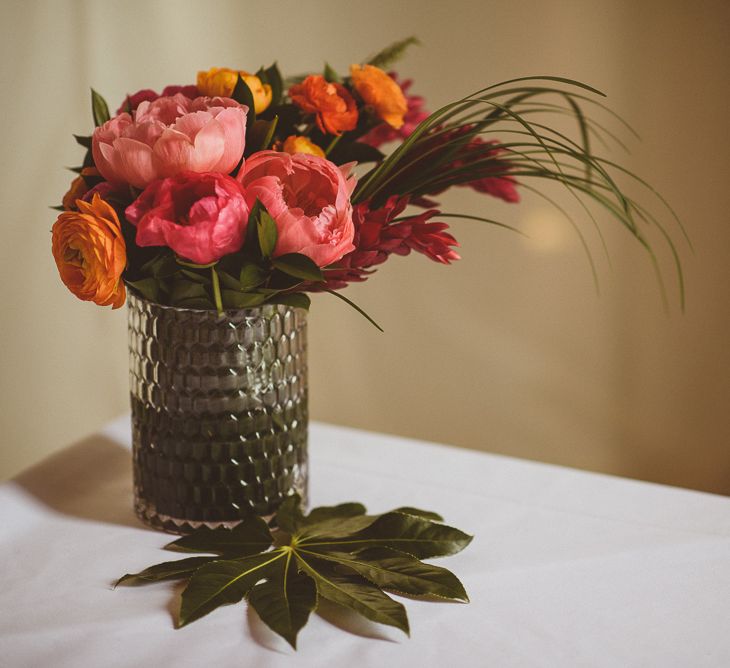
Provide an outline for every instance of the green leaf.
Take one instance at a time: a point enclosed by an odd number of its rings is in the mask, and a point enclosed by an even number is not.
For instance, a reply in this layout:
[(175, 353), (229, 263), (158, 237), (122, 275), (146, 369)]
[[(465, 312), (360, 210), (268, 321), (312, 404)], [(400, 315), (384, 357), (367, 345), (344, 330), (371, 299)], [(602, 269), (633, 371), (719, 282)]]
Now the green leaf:
[(257, 228), (259, 244), (262, 253), (265, 258), (270, 258), (275, 249), (278, 237), (278, 233), (275, 220), (263, 209), (258, 216), (257, 224)]
[(411, 515), (438, 522), (443, 522), (443, 517), (435, 512), (423, 510), (417, 508), (409, 507), (401, 507), (391, 511), (394, 512), (401, 513)]
[(398, 592), (416, 596), (432, 595), (452, 600), (469, 601), (463, 586), (456, 576), (447, 569), (424, 563), (409, 555), (381, 549), (367, 551), (357, 555), (326, 551), (307, 553), (346, 567), (362, 576), (380, 587)]
[(410, 46), (415, 45), (421, 45), (420, 41), (415, 36), (411, 36), (396, 42), (383, 49), (374, 56), (370, 57), (367, 62), (371, 65), (381, 68), (385, 68), (391, 65), (402, 57)]
[(179, 273), (194, 282), (198, 283), (202, 285), (210, 285), (210, 280), (207, 276), (197, 273), (193, 271), (182, 269)]
[(297, 253), (288, 253), (273, 259), (272, 264), (275, 268), (285, 273), (290, 276), (304, 280), (316, 282), (320, 282), (325, 280), (322, 271), (315, 262), (305, 255)]
[(251, 128), (256, 120), (256, 116), (253, 93), (239, 73), (235, 87), (230, 97), (240, 104), (246, 105), (248, 108), (246, 126), (247, 124), (247, 129)]
[(306, 623), (311, 612), (317, 607), (317, 591), (314, 580), (302, 573), (298, 573), (290, 552), (286, 559), (281, 559), (274, 563), (267, 580), (256, 585), (248, 594), (248, 600), (263, 622), (286, 640), (295, 650), (297, 634)]
[(381, 326), (359, 306), (349, 299), (338, 292), (328, 289), (323, 290), (328, 293), (333, 295), (346, 303), (354, 309), (364, 317), (374, 326), (381, 332), (385, 332), (384, 331)]
[(275, 296), (269, 302), (282, 305), (309, 310), (311, 304), (311, 300), (309, 296), (303, 293), (288, 293)]
[(342, 575), (330, 570), (311, 564), (309, 559), (297, 552), (297, 557), (302, 571), (311, 577), (315, 581), (317, 592), (319, 596), (350, 609), (373, 621), (398, 628), (409, 635), (409, 626), (406, 612), (403, 605), (393, 600), (379, 588), (361, 577), (349, 575)]
[[(333, 517), (310, 524), (303, 523), (296, 533), (297, 542), (315, 545), (314, 541), (331, 541), (348, 540), (374, 523), (379, 516), (375, 515), (354, 514), (346, 517)], [(331, 549), (338, 549), (336, 545)]]
[(197, 282), (183, 279), (175, 279), (172, 285), (170, 297), (170, 302), (175, 305), (184, 300), (191, 299), (208, 299), (208, 295), (204, 286)]
[(260, 293), (247, 293), (224, 289), (222, 292), (222, 303), (225, 308), (235, 309), (250, 308), (258, 306), (264, 303), (267, 299), (267, 295)]
[(247, 133), (246, 141), (247, 155), (259, 151), (267, 149), (271, 143), (278, 121), (278, 117), (276, 116), (271, 120), (257, 119)]
[(269, 573), (276, 561), (283, 558), (284, 554), (280, 551), (273, 551), (235, 560), (217, 560), (199, 568), (191, 578), (188, 585), (182, 594), (178, 627), (181, 627), (209, 613), (218, 607), (240, 601), (255, 584)]
[(135, 281), (125, 281), (125, 283), (136, 291), (140, 293), (143, 297), (149, 301), (156, 302), (159, 300), (159, 281), (154, 278), (145, 278)]
[(451, 555), (463, 550), (471, 541), (472, 537), (454, 528), (418, 517), (397, 512), (391, 512), (377, 517), (374, 521), (360, 531), (350, 536), (334, 533), (328, 536), (325, 531), (312, 540), (302, 541), (310, 549), (314, 547), (341, 552), (345, 551), (352, 552), (376, 547), (381, 548), (391, 548), (418, 558), (424, 558)]
[(269, 109), (279, 104), (282, 98), (284, 85), (282, 77), (276, 62), (268, 68), (260, 68), (256, 73), (256, 74), (262, 82), (271, 86), (272, 92), (272, 100)]
[(82, 136), (74, 134), (73, 136), (78, 144), (87, 149), (91, 149), (92, 143), (92, 136)]
[(239, 277), (240, 287), (239, 289), (245, 292), (258, 286), (265, 282), (267, 275), (266, 271), (257, 265), (252, 263), (242, 265)]
[(323, 74), (325, 80), (332, 83), (341, 83), (341, 79), (339, 75), (329, 64), (330, 63), (325, 63)]
[(356, 502), (348, 502), (332, 506), (323, 506), (315, 508), (304, 518), (303, 524), (307, 525), (311, 525), (330, 520), (348, 518), (358, 516), (365, 515), (366, 509), (363, 504)]
[(122, 585), (141, 585), (161, 581), (173, 579), (183, 579), (189, 577), (200, 567), (216, 559), (216, 557), (191, 557), (175, 561), (166, 562), (152, 566), (138, 573), (132, 574), (127, 574), (118, 580), (115, 586)]
[(107, 103), (101, 95), (92, 88), (91, 91), (92, 111), (94, 122), (97, 127), (102, 125), (110, 119), (110, 115)]
[(279, 528), (291, 534), (300, 526), (304, 518), (301, 507), (301, 499), (300, 495), (295, 493), (289, 496), (282, 502), (277, 511), (276, 516), (276, 522)]
[(273, 543), (273, 538), (265, 521), (256, 515), (245, 519), (232, 529), (219, 528), (215, 529), (202, 528), (191, 534), (178, 539), (166, 545), (166, 549), (188, 552), (206, 552), (231, 557), (243, 557), (267, 550)]

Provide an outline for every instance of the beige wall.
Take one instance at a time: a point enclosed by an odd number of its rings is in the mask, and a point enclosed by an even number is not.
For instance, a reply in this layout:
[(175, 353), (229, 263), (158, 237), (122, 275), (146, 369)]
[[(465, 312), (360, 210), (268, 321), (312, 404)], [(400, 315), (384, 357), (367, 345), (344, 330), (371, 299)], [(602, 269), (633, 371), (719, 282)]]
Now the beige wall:
[[(499, 216), (528, 230), (529, 239), (466, 221), (453, 225), (463, 247), (463, 261), (447, 269), (419, 257), (396, 258), (366, 284), (352, 287), (348, 294), (379, 320), (387, 332), (382, 335), (332, 297), (317, 296), (310, 319), (312, 410), (315, 419), (730, 494), (730, 349), (728, 345), (730, 265), (729, 110), (730, 4), (726, 2), (642, 1), (524, 1), (274, 2), (7, 2), (1, 6), (3, 122), (0, 128), (4, 243), (0, 244), (3, 300), (0, 475), (7, 476), (91, 431), (127, 408), (125, 315), (77, 302), (58, 281), (50, 252), (51, 211), (70, 179), (60, 166), (76, 164), (80, 156), (69, 134), (89, 131), (88, 87), (94, 85), (114, 104), (129, 90), (190, 81), (198, 68), (220, 65), (254, 68), (275, 60), (288, 72), (318, 69), (325, 58), (341, 69), (395, 39), (415, 32), (425, 44), (400, 65), (433, 107), (486, 84), (514, 76), (556, 73), (588, 81), (609, 92), (609, 103), (632, 121), (644, 138), (628, 156), (613, 153), (667, 194), (684, 220), (695, 246), (694, 255), (680, 243), (687, 276), (687, 308), (683, 315), (670, 284), (670, 315), (665, 315), (648, 259), (626, 235), (603, 216), (612, 269), (589, 222), (583, 227), (596, 256), (602, 294), (596, 296), (587, 262), (570, 227), (534, 197), (515, 208), (469, 192), (452, 193), (447, 200), (450, 209)], [(671, 280), (669, 256), (660, 257)]]

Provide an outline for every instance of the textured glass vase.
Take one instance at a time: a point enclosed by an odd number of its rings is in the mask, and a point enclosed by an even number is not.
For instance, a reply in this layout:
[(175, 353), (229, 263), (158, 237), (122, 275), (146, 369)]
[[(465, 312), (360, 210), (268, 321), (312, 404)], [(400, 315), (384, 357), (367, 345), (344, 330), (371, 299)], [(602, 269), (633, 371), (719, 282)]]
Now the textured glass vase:
[(147, 524), (180, 534), (202, 526), (232, 526), (252, 512), (265, 517), (274, 513), (285, 497), (297, 491), (307, 502), (307, 402), (306, 311), (278, 304), (224, 312), (168, 307), (153, 303), (129, 291), (128, 310), (135, 506), (136, 514)]

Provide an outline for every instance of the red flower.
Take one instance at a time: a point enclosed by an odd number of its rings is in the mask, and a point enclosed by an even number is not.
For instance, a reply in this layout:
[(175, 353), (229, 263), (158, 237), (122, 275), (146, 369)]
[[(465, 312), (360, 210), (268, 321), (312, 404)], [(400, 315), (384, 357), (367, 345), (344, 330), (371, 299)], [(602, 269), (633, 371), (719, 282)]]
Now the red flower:
[(194, 99), (200, 95), (196, 86), (192, 85), (183, 86), (175, 85), (166, 86), (160, 95), (150, 89), (143, 89), (132, 95), (128, 95), (125, 100), (116, 113), (116, 116), (124, 112), (130, 113), (136, 109), (144, 101), (153, 101), (161, 97), (171, 96), (180, 93), (189, 98)]
[(446, 231), (448, 224), (426, 222), (441, 213), (436, 210), (429, 210), (415, 216), (409, 216), (402, 220), (396, 220), (409, 203), (408, 197), (393, 196), (389, 198), (383, 207), (371, 210), (369, 201), (358, 204), (353, 208), (353, 221), (355, 225), (355, 250), (344, 256), (341, 260), (327, 268), (327, 288), (334, 289), (345, 287), (347, 283), (363, 281), (375, 271), (374, 267), (384, 262), (392, 254), (407, 255), (413, 250), (421, 253), (433, 260), (446, 264), (461, 258), (452, 248), (460, 244)]

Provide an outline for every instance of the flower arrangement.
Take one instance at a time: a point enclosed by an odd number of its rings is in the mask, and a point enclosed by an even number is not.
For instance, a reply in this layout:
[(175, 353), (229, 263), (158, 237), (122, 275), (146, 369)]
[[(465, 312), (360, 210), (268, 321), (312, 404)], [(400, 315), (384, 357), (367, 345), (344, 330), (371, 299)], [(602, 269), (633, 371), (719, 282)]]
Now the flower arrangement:
[[(592, 152), (593, 139), (603, 140), (606, 132), (582, 111), (602, 94), (587, 85), (558, 77), (521, 78), (490, 86), (429, 114), (421, 97), (411, 94), (411, 84), (388, 69), (414, 38), (393, 45), (342, 75), (326, 65), (323, 72), (284, 79), (276, 64), (252, 74), (220, 67), (198, 73), (196, 85), (168, 86), (159, 94), (147, 89), (128, 96), (112, 117), (103, 98), (92, 90), (93, 135), (75, 137), (87, 153), (53, 227), (53, 253), (62, 281), (78, 298), (117, 308), (124, 304), (126, 286), (152, 301), (172, 306), (220, 311), (277, 303), (307, 308), (310, 292), (327, 291), (358, 307), (337, 292), (352, 282), (366, 280), (388, 257), (416, 252), (444, 265), (459, 259), (458, 244), (444, 220), (461, 217), (509, 227), (488, 217), (440, 211), (436, 198), (451, 187), (466, 187), (514, 204), (535, 178), (560, 183), (575, 197), (601, 205), (651, 252), (643, 228), (657, 219), (620, 189), (612, 173), (628, 171)], [(546, 114), (571, 115), (579, 135), (575, 140), (546, 124)], [(660, 228), (675, 255), (670, 236)]]

